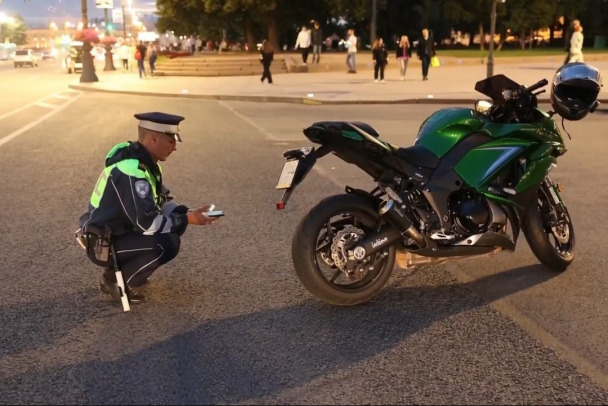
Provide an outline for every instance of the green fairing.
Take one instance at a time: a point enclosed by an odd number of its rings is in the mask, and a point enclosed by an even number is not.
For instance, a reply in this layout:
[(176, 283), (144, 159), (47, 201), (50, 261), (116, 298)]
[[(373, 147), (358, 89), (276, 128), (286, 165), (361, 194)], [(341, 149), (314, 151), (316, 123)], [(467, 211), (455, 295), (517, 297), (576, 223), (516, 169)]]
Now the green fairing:
[(483, 117), (475, 111), (469, 108), (446, 108), (438, 111), (425, 120), (420, 129), (415, 144), (424, 147), (432, 152), (441, 159), (449, 150), (465, 137), (481, 128), (484, 123)]
[(354, 131), (349, 131), (343, 130), (342, 133), (343, 136), (349, 138), (359, 141), (363, 141), (363, 137), (358, 133)]
[(529, 188), (537, 185), (541, 183), (547, 174), (547, 170), (551, 164), (556, 162), (555, 158), (551, 156), (547, 156), (539, 160), (534, 161), (530, 163), (526, 169), (526, 171), (516, 186), (515, 189), (517, 193), (521, 193)]
[(514, 158), (522, 154), (531, 144), (528, 142), (512, 138), (505, 138), (503, 139), (498, 139), (482, 145), (469, 151), (454, 168), (459, 175), (464, 179), (467, 184), (477, 189), (481, 188), (491, 181), (496, 174), (507, 165), (512, 162)]
[(516, 194), (520, 194), (531, 188), (540, 184), (546, 176), (550, 165), (557, 162), (552, 152), (557, 149), (561, 154), (566, 150), (560, 133), (554, 120), (545, 112), (538, 110), (544, 118), (533, 124), (522, 124), (486, 123), (477, 131), (491, 137), (495, 140), (470, 150), (455, 167), (456, 172), (471, 186), (481, 192), (487, 197), (500, 203), (519, 206), (511, 200), (494, 194), (488, 191), (489, 184), (502, 169), (521, 158), (523, 166), (523, 174), (514, 188)]

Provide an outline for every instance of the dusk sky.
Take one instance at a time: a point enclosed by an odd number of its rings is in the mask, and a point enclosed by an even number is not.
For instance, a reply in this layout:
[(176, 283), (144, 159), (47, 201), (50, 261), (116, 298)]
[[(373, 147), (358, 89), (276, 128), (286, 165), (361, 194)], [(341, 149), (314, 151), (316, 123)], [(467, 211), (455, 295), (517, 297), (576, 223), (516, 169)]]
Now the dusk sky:
[[(81, 0), (32, 0), (28, 3), (23, 0), (0, 0), (0, 12), (10, 15), (17, 14), (24, 18), (27, 24), (31, 26), (46, 26), (52, 21), (60, 24), (68, 19), (75, 21), (81, 17)], [(147, 14), (152, 14), (156, 9), (156, 0), (132, 0), (132, 7), (137, 11)], [(103, 17), (103, 9), (97, 9), (95, 0), (87, 0), (89, 18)], [(121, 8), (121, 0), (114, 0), (114, 8)]]

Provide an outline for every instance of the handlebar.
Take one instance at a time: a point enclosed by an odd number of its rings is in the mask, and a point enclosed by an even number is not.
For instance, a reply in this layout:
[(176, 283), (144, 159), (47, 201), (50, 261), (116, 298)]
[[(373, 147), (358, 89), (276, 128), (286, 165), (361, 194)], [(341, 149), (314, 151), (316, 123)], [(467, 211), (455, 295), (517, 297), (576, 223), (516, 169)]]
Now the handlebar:
[(547, 79), (543, 79), (541, 80), (535, 84), (525, 89), (525, 91), (532, 93), (533, 92), (540, 88), (545, 86), (548, 84), (548, 80)]

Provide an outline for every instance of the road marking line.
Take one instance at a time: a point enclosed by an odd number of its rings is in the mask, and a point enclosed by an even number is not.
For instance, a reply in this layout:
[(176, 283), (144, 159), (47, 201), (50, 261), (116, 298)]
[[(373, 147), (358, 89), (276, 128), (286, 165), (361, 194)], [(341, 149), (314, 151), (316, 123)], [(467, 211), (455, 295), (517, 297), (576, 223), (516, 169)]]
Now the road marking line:
[[(46, 96), (33, 102), (16, 109), (3, 114), (4, 115), (0, 115), (0, 120), (25, 110), (31, 107), (35, 106), (39, 103), (44, 103), (44, 100), (55, 95), (60, 93), (56, 93), (50, 96)], [(78, 98), (80, 95), (74, 97)]]
[[(592, 364), (535, 322), (535, 321), (522, 313), (514, 306), (509, 303), (505, 298), (501, 298), (488, 303), (501, 313), (514, 321), (525, 331), (542, 344), (554, 351), (556, 355), (572, 365), (581, 373), (585, 375), (602, 388), (608, 390), (608, 375), (601, 368), (597, 367)], [(477, 279), (467, 274), (462, 270), (458, 268), (456, 264), (445, 266), (449, 273), (453, 276), (461, 283), (469, 283)], [(475, 293), (485, 301), (482, 294)]]
[(37, 105), (35, 106), (43, 107), (51, 109), (54, 109), (60, 106), (48, 103), (43, 102), (39, 102), (35, 104)]
[(54, 115), (78, 99), (82, 94), (76, 96), (71, 100), (70, 100), (47, 113), (36, 120), (28, 124), (17, 130), (5, 137), (0, 139), (0, 146), (1, 146), (32, 128)]
[(283, 141), (276, 137), (271, 133), (256, 123), (251, 119), (247, 117), (240, 113), (223, 101), (219, 101), (219, 104), (223, 106), (229, 110), (235, 115), (245, 121), (252, 126), (258, 130), (267, 137), (268, 140), (275, 141)]
[[(252, 126), (265, 135), (267, 140), (277, 142), (283, 142), (287, 143), (294, 142), (298, 142), (295, 140), (288, 140), (280, 139), (275, 136), (271, 133), (256, 123), (251, 119), (238, 112), (233, 108), (227, 104), (223, 101), (219, 101), (219, 105), (220, 104), (229, 110), (234, 114)], [(312, 168), (326, 179), (338, 186), (343, 186), (336, 180), (335, 180), (330, 172), (321, 167), (321, 165), (316, 165)]]
[(55, 98), (68, 100), (72, 98), (73, 97), (65, 96), (64, 95), (57, 93), (59, 94), (54, 94), (50, 96)]

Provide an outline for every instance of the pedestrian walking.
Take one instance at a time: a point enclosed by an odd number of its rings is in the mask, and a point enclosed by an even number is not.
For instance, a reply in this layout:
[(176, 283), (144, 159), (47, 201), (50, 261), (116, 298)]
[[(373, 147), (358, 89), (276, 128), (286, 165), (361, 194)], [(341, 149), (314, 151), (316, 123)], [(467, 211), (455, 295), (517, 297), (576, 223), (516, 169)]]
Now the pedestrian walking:
[(356, 73), (356, 64), (357, 42), (357, 37), (355, 36), (355, 32), (352, 28), (348, 30), (348, 37), (346, 42), (348, 47), (347, 52), (346, 63), (348, 67), (348, 73)]
[(396, 49), (396, 58), (400, 65), (400, 69), (401, 81), (405, 80), (405, 77), (409, 60), (412, 55), (411, 47), (409, 41), (408, 35), (402, 35), (399, 43)]
[(429, 34), (429, 30), (425, 28), (422, 31), (422, 37), (418, 40), (417, 54), (422, 63), (422, 72), (423, 80), (428, 80), (428, 74), (431, 57), (435, 56), (435, 48), (433, 38)]
[(260, 52), (260, 61), (263, 66), (263, 73), (261, 79), (262, 84), (266, 78), (271, 85), (273, 82), (270, 70), (270, 66), (273, 60), (274, 48), (272, 44), (268, 40), (264, 40)]
[(145, 61), (147, 49), (143, 43), (142, 41), (139, 41), (135, 51), (135, 58), (137, 61), (139, 76), (141, 78), (146, 76), (145, 67), (144, 63)]
[(312, 64), (317, 63), (316, 64), (320, 63), (320, 55), (322, 51), (322, 47), (324, 39), (323, 38), (323, 33), (321, 29), (318, 21), (314, 21), (311, 37), (312, 37), (313, 55)]
[(579, 20), (574, 20), (572, 24), (572, 36), (570, 40), (570, 57), (567, 63), (580, 62), (584, 62), (582, 50), (584, 37), (583, 34), (583, 28), (581, 25)]
[(150, 72), (151, 76), (154, 76), (155, 67), (155, 63), (157, 58), (157, 52), (156, 47), (154, 43), (151, 43), (148, 49), (149, 59)]
[(298, 35), (294, 48), (300, 50), (302, 57), (303, 65), (307, 65), (307, 60), (311, 44), (311, 36), (310, 32), (306, 26), (307, 25), (302, 25), (301, 30)]
[(129, 69), (130, 49), (126, 42), (124, 40), (119, 47), (118, 50), (119, 58), (121, 59), (122, 63), (122, 72), (124, 73), (128, 71)]
[(383, 39), (379, 36), (374, 43), (372, 49), (372, 54), (374, 65), (374, 82), (377, 83), (380, 79), (380, 83), (385, 83), (384, 76), (385, 67), (387, 63), (388, 57), (386, 49), (383, 42)]

